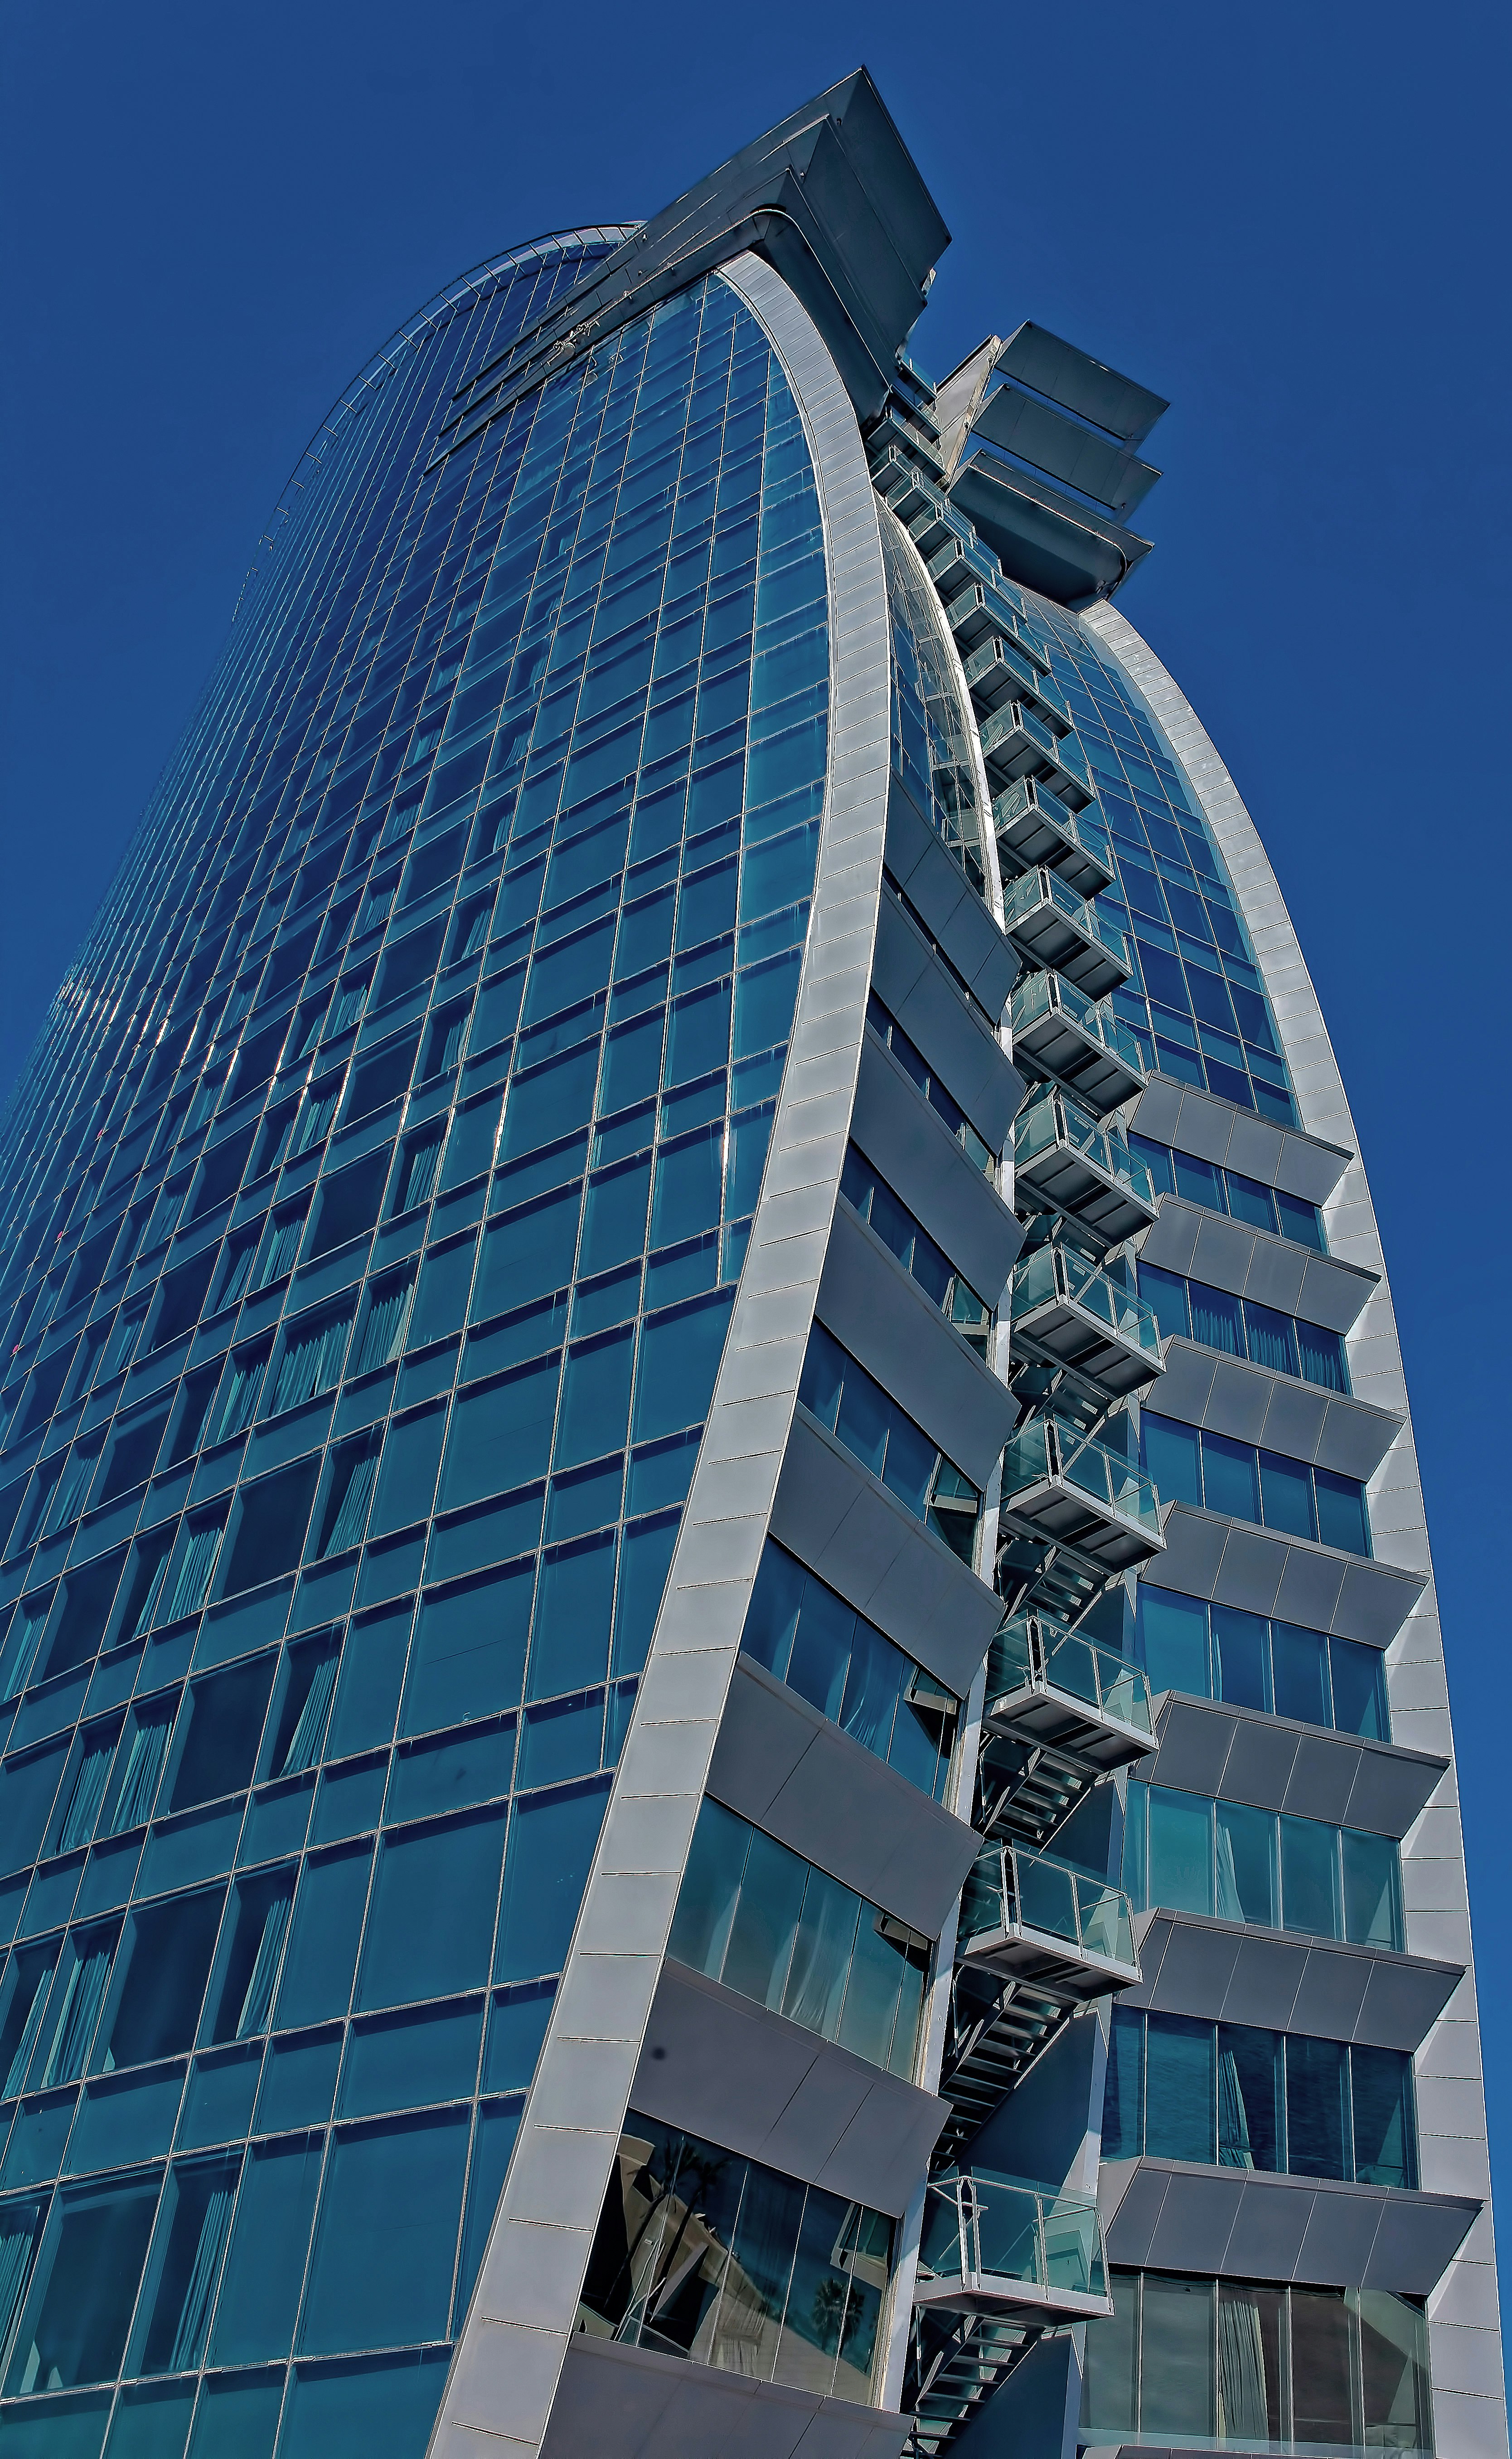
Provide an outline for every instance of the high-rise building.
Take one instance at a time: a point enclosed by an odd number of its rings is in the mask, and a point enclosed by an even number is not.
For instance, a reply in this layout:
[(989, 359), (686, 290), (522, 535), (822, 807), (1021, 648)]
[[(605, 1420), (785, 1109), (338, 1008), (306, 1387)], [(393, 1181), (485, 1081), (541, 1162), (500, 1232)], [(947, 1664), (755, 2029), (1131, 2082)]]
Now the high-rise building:
[(362, 370), (292, 475), (205, 694), (46, 1024), (5, 1123), (0, 1474), (0, 2459), (454, 2459), (490, 2452), (1071, 2459), (1077, 2450), (1505, 2452), (1478, 2026), (1441, 1650), (1391, 1297), (1345, 1096), (1287, 911), (1241, 798), (1179, 688), (1110, 600), (1136, 562), (1160, 397), (1029, 322), (932, 383), (910, 343), (948, 233), (865, 73), (822, 95), (644, 226), (561, 232), (489, 261), (435, 299)]

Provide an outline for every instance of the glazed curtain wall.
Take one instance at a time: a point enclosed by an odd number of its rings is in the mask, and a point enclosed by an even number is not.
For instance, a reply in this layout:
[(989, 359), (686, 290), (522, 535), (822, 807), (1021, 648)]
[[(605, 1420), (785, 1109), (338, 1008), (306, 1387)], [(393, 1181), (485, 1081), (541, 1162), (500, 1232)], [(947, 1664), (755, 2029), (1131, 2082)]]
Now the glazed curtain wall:
[[(1, 2433), (32, 2417), (59, 2449), (167, 2450), (421, 2451), (494, 2214), (660, 1599), (758, 1192), (807, 929), (826, 757), (827, 591), (814, 483), (792, 398), (757, 325), (717, 278), (666, 304), (423, 477), (457, 371), (449, 361), (411, 406), (406, 506), (388, 441), (342, 481), (375, 499), (345, 542), (320, 521), (279, 543), (263, 652), (324, 620), (325, 667), (289, 684), (278, 740), (334, 746), (246, 779), (209, 864), (197, 842), (155, 872), (161, 976), (139, 994), (155, 1022), (121, 1081), (45, 1293), (65, 1317), (8, 1382), (7, 1752), (0, 1765), (1, 1905), (13, 1945), (0, 1986)], [(426, 548), (426, 572), (376, 600), (351, 574), (384, 505)], [(251, 722), (247, 662), (232, 656), (201, 729)], [(360, 673), (330, 656), (336, 624), (364, 627)]]

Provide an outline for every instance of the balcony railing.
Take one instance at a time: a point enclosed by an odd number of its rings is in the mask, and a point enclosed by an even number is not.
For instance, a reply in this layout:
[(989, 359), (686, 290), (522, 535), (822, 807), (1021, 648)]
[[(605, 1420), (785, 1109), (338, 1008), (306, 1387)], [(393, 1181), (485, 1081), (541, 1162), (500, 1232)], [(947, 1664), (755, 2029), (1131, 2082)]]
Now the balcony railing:
[(1016, 1176), (1044, 1206), (1072, 1215), (1112, 1245), (1153, 1222), (1158, 1205), (1148, 1169), (1133, 1156), (1120, 1128), (1102, 1125), (1058, 1086), (1049, 1088), (1015, 1120), (1013, 1147)]
[(1017, 777), (1021, 767), (1056, 759), (1059, 737), (1047, 721), (1021, 700), (1014, 699), (1001, 704), (980, 727), (983, 757), (1011, 780)]
[(1024, 2183), (988, 2170), (948, 2173), (929, 2183), (921, 2238), (915, 2302), (1010, 2313), (1024, 2321), (1075, 2320), (1110, 2313), (1101, 2225), (1094, 2199)]
[[(984, 1721), (996, 1731), (1040, 1739), (1095, 1760), (1099, 1767), (1122, 1764), (1127, 1755), (1143, 1756), (1153, 1747), (1151, 1699), (1146, 1672), (1113, 1650), (1041, 1614), (1019, 1614), (1010, 1619), (995, 1637), (988, 1658)], [(1119, 1728), (1111, 1738), (1112, 1747), (1126, 1739), (1139, 1743), (1139, 1749), (1111, 1755), (1100, 1729)]]
[(1152, 1307), (1073, 1251), (1057, 1246), (1043, 1248), (1019, 1261), (1012, 1275), (1010, 1308), (1018, 1340), (1087, 1377), (1102, 1393), (1114, 1398), (1143, 1389), (1164, 1371), (1160, 1331)]
[(1030, 965), (1054, 969), (1095, 999), (1128, 977), (1132, 965), (1124, 934), (1097, 914), (1094, 904), (1079, 895), (1064, 878), (1045, 866), (1037, 866), (1013, 882), (1004, 892), (1004, 930)]
[(1101, 821), (1101, 807), (1091, 801), (1076, 813), (1042, 782), (1028, 778), (1017, 781), (994, 798), (992, 809), (998, 849), (1005, 874), (1042, 862), (1057, 870), (1081, 895), (1093, 895), (1110, 885), (1115, 874), (1111, 847)]
[(958, 1955), (1041, 1985), (1050, 1983), (1065, 1999), (1085, 1999), (1136, 1984), (1140, 1976), (1133, 1938), (1130, 1902), (1122, 1888), (1048, 1855), (1005, 1842), (985, 1844), (966, 1881), (961, 1902)]
[(1107, 1570), (1124, 1570), (1143, 1564), (1165, 1547), (1158, 1493), (1151, 1480), (1133, 1463), (1062, 1419), (1035, 1418), (1013, 1434), (1003, 1455), (1002, 1500), (1004, 1512), (1056, 1545), (1071, 1545)]
[(1146, 1081), (1144, 1058), (1139, 1040), (1106, 1001), (1095, 1001), (1052, 970), (1026, 975), (1014, 992), (1011, 1012), (1016, 1059), (1068, 1082), (1087, 1107), (1101, 1115), (1135, 1097)]

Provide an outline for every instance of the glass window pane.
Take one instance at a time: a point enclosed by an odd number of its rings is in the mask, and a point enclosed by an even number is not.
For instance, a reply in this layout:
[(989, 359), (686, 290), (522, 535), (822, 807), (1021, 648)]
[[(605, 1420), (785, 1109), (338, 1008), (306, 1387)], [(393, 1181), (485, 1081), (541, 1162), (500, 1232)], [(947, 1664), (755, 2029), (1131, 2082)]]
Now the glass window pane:
[(1347, 2051), (1342, 2044), (1292, 2034), (1286, 2044), (1288, 2167), (1292, 2174), (1338, 2178), (1350, 2175), (1347, 2120)]
[(1400, 1901), (1399, 1855), (1393, 1839), (1346, 1829), (1342, 1834), (1345, 1923), (1345, 1936), (1353, 1943), (1376, 1944), (1398, 1950), (1403, 1944)]
[(448, 2112), (336, 2132), (332, 2144), (300, 2336), (302, 2349), (318, 2352), (388, 2345), (412, 2339), (439, 2339), (446, 2332), (469, 2136), (468, 2112)]
[(1215, 1664), (1218, 1671), (1218, 1696), (1238, 1705), (1269, 1713), (1271, 1705), (1269, 1677), (1269, 1629), (1264, 1618), (1234, 1608), (1215, 1606), (1211, 1608)]
[(1300, 1366), (1296, 1327), (1292, 1318), (1255, 1301), (1246, 1300), (1244, 1309), (1250, 1358), (1255, 1363), (1271, 1371), (1296, 1377)]
[(1153, 1693), (1171, 1689), (1198, 1696), (1209, 1696), (1208, 1636), (1208, 1608), (1201, 1601), (1141, 1583), (1138, 1591), (1138, 1619), (1139, 1648)]
[(1350, 2051), (1355, 2177), (1365, 2183), (1413, 2188), (1418, 2182), (1410, 2058), (1395, 2049), (1356, 2046)]
[(1272, 1625), (1275, 1713), (1317, 1726), (1329, 1725), (1327, 1644), (1322, 1634), (1280, 1621)]
[(1212, 1871), (1211, 1809), (1208, 1803), (1187, 1794), (1151, 1787), (1148, 1794), (1149, 1822), (1147, 1902), (1152, 1904), (1208, 1915), (1212, 1910)]
[(1272, 1926), (1275, 1922), (1275, 1819), (1270, 1813), (1239, 1803), (1217, 1803), (1216, 1903), (1220, 1918)]
[(1205, 1346), (1237, 1356), (1246, 1356), (1245, 1339), (1239, 1300), (1228, 1293), (1195, 1281), (1189, 1285), (1193, 1339)]
[(1282, 2128), (1283, 2054), (1281, 2034), (1248, 2027), (1218, 2026), (1218, 2164), (1274, 2173), (1282, 2167)]
[(1338, 1860), (1338, 1830), (1315, 1821), (1285, 1816), (1280, 1820), (1282, 1877), (1283, 1924), (1288, 1929), (1334, 1938), (1341, 1936)]
[(1214, 2028), (1210, 2023), (1153, 2012), (1147, 2018), (1144, 2150), (1152, 2156), (1205, 2163), (1214, 2160)]
[(1357, 1482), (1319, 1469), (1314, 1473), (1319, 1541), (1349, 1553), (1368, 1557), (1371, 1551), (1371, 1539), (1363, 1487)]
[(1226, 2440), (1250, 2446), (1280, 2443), (1284, 2434), (1283, 2364), (1283, 2290), (1219, 2282), (1218, 2339), (1217, 2431)]
[(1318, 2289), (1293, 2289), (1291, 2299), (1293, 2433), (1295, 2441), (1350, 2445), (1357, 2440), (1353, 2420), (1348, 2321), (1343, 2293)]
[(1205, 1505), (1208, 1511), (1256, 1523), (1261, 1518), (1254, 1449), (1221, 1436), (1204, 1433), (1202, 1440)]
[(1390, 1731), (1383, 1656), (1378, 1650), (1334, 1636), (1330, 1642), (1334, 1724), (1340, 1731), (1375, 1739), (1389, 1740)]
[(1201, 1507), (1203, 1500), (1198, 1431), (1146, 1410), (1142, 1412), (1140, 1437), (1143, 1464), (1154, 1482), (1162, 1502), (1182, 1502)]
[(1208, 2437), (1213, 2430), (1213, 2282), (1146, 2274), (1144, 2280), (1141, 2369), (1141, 2431), (1154, 2442), (1167, 2435)]

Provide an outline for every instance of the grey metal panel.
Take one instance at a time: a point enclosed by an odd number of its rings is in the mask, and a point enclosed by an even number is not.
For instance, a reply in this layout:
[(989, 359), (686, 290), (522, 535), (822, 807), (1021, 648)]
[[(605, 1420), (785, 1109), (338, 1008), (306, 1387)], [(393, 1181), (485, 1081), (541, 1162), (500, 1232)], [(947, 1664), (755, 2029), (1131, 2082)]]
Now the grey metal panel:
[(1375, 2240), (1359, 2284), (1402, 2295), (1430, 2295), (1483, 2206), (1471, 2198), (1389, 2193), (1385, 2196)]
[(1151, 1079), (1131, 1115), (1130, 1124), (1141, 1133), (1321, 1205), (1332, 1192), (1354, 1154), (1328, 1141), (1293, 1130), (1275, 1128), (1214, 1096), (1157, 1076)]
[[(1351, 1330), (1378, 1282), (1380, 1275), (1338, 1257), (1319, 1255), (1292, 1242), (1220, 1216), (1168, 1192), (1162, 1197), (1157, 1220), (1144, 1237), (1141, 1254), (1151, 1263), (1253, 1299), (1344, 1334)], [(1222, 1234), (1205, 1245), (1200, 1272), (1194, 1260), (1199, 1235), (1208, 1223), (1218, 1227)]]
[(1205, 1212), (1201, 1218), (1190, 1269), (1192, 1278), (1233, 1289), (1241, 1272), (1247, 1274), (1251, 1253), (1251, 1239), (1242, 1226), (1223, 1216)]
[(1251, 1230), (1249, 1269), (1240, 1294), (1292, 1314), (1300, 1312), (1298, 1303), (1305, 1281), (1308, 1251), (1300, 1246)]
[(1297, 1990), (1304, 1976), (1307, 1949), (1275, 1934), (1242, 1933), (1231, 1980), (1220, 2014), (1227, 2021), (1284, 2028), (1290, 2025)]
[[(1126, 2003), (1146, 2005), (1164, 2011), (1215, 2019), (1224, 2007), (1232, 1983), (1242, 1943), (1238, 1930), (1228, 1926), (1179, 1923), (1158, 1913), (1141, 1944), (1140, 1957), (1144, 1978), (1142, 1987), (1126, 1994)], [(1164, 1943), (1157, 1971), (1152, 1972), (1146, 1957), (1158, 1927)]]
[(878, 994), (995, 1152), (1000, 1151), (1024, 1093), (1024, 1082), (987, 1027), (972, 1013), (917, 928), (891, 895), (884, 895), (879, 912), (872, 977)]
[(1051, 400), (1133, 446), (1142, 443), (1169, 406), (1166, 400), (1033, 323), (1025, 321), (1003, 344), (994, 364)]
[[(1316, 1387), (1289, 1377), (1267, 1374), (1266, 1403), (1262, 1412), (1262, 1430), (1256, 1440), (1267, 1448), (1324, 1466), (1341, 1465), (1323, 1457), (1325, 1429), (1329, 1415), (1329, 1398)], [(1392, 1422), (1381, 1442), (1379, 1454), (1383, 1455), (1397, 1427)], [(1263, 1370), (1248, 1366), (1244, 1371), (1257, 1380)]]
[(1140, 1771), (1150, 1782), (1211, 1796), (1218, 1793), (1233, 1733), (1232, 1717), (1185, 1697), (1169, 1694), (1155, 1722), (1160, 1746), (1153, 1767)]
[(1047, 475), (1074, 487), (1122, 519), (1133, 514), (1161, 473), (1127, 449), (1122, 449), (1010, 384), (998, 387), (973, 421), (971, 434), (1007, 451)]
[(1213, 1593), (1214, 1601), (1257, 1613), (1269, 1613), (1273, 1609), (1286, 1566), (1287, 1552), (1285, 1542), (1250, 1526), (1230, 1524)]
[[(1143, 1980), (1124, 2003), (1173, 2012), (1353, 2039), (1366, 2045), (1414, 2050), (1421, 2045), (1462, 1974), (1462, 1966), (1366, 1947), (1294, 1939), (1193, 1914), (1158, 1909), (1136, 1923)], [(1314, 2008), (1317, 2019), (1303, 2020), (1303, 2006)]]
[(1427, 1571), (1399, 1569), (1385, 1563), (1349, 1560), (1345, 1566), (1340, 1595), (1330, 1629), (1383, 1649), (1394, 1639), (1427, 1585)]
[(865, 1039), (851, 1124), (851, 1137), (988, 1305), (996, 1308), (1024, 1240), (1025, 1231), (883, 1043), (869, 1033)]
[(910, 795), (894, 775), (890, 784), (885, 861), (935, 938), (991, 1016), (1001, 1017), (1019, 970), (1019, 957), (938, 836), (917, 811)]
[(1292, 2029), (1318, 2037), (1339, 2040), (1352, 2039), (1359, 2018), (1370, 1975), (1370, 1963), (1368, 1955), (1345, 1956), (1323, 1949), (1309, 1952), (1290, 2018)]
[(1343, 1824), (1358, 1764), (1359, 1751), (1319, 1733), (1302, 1734), (1296, 1741), (1294, 1763), (1284, 1804), (1287, 1812), (1334, 1824)]
[(785, 1455), (770, 1519), (770, 1532), (960, 1696), (967, 1694), (1001, 1614), (1000, 1603), (991, 1589), (806, 1415), (795, 1419)]
[(1100, 2213), (1103, 2218), (1107, 2259), (1114, 2264), (1144, 2267), (1169, 2184), (1169, 2173), (1139, 2161), (1127, 2165), (1104, 2163), (1100, 2173), (1098, 2191)]
[(1299, 1740), (1296, 1733), (1288, 1726), (1260, 1717), (1240, 1716), (1235, 1719), (1231, 1745), (1220, 1791), (1225, 1799), (1272, 1810), (1280, 1810), (1292, 1778)]
[(1243, 2195), (1242, 2173), (1214, 2174), (1176, 2167), (1172, 2172), (1150, 2246), (1149, 2262), (1160, 2268), (1210, 2274), (1220, 2269)]
[(1252, 2278), (1287, 2280), (1293, 2277), (1312, 2206), (1312, 2191), (1290, 2180), (1253, 2176), (1247, 2178), (1226, 2257), (1227, 2269)]
[(1219, 1362), (1215, 1354), (1178, 1336), (1166, 1342), (1166, 1369), (1155, 1391), (1149, 1397), (1149, 1403), (1160, 1415), (1201, 1426), (1212, 1389), (1214, 1376)]
[(1092, 514), (1077, 499), (1010, 463), (977, 450), (957, 468), (948, 483), (951, 499), (973, 521), (985, 543), (998, 555), (1010, 578), (1065, 605), (1083, 604), (1098, 595), (1111, 594), (1149, 550), (1149, 542), (1108, 517)]
[(1305, 1461), (1337, 1473), (1367, 1481), (1384, 1458), (1404, 1422), (1399, 1415), (1205, 1348), (1178, 1335), (1166, 1341), (1166, 1370), (1149, 1402), (1161, 1414)]
[(643, 224), (478, 371), (504, 371), (500, 407), (546, 371), (715, 266), (733, 266), (737, 283), (746, 249), (757, 249), (812, 318), (859, 417), (870, 419), (881, 412), (894, 370), (894, 352), (916, 320), (949, 233), (865, 69), (854, 72), (779, 122)]
[(1210, 1600), (1216, 1587), (1230, 1524), (1188, 1506), (1177, 1503), (1165, 1520), (1166, 1551), (1155, 1557), (1144, 1574), (1152, 1585)]
[(668, 1963), (661, 1974), (630, 2097), (631, 2108), (811, 2183), (896, 2216), (918, 2187), (929, 2155), (949, 2112), (949, 2104), (700, 1975)]
[(1152, 1585), (1261, 1612), (1384, 1649), (1405, 1621), (1426, 1584), (1426, 1574), (1347, 1555), (1302, 1540), (1279, 1538), (1178, 1503), (1165, 1520), (1166, 1550), (1140, 1575)]
[(1464, 1967), (1420, 1958), (1373, 1958), (1359, 2015), (1353, 2037), (1362, 2043), (1415, 2051), (1420, 2047), (1461, 1979)]
[(1297, 2259), (1297, 2280), (1347, 2287), (1358, 2285), (1365, 2272), (1379, 2225), (1381, 2196), (1364, 2189), (1330, 2192), (1321, 2184), (1313, 2192), (1312, 2211)]
[(1343, 1334), (1351, 1330), (1374, 1290), (1379, 1286), (1380, 1275), (1341, 1259), (1308, 1254), (1302, 1289), (1293, 1312), (1305, 1319), (1314, 1321)]
[(1436, 1790), (1451, 1762), (1430, 1755), (1379, 1746), (1360, 1750), (1342, 1824), (1399, 1839), (1404, 1837)]
[(1016, 1420), (1017, 1407), (1005, 1385), (993, 1375), (874, 1232), (842, 1202), (836, 1209), (816, 1306), (820, 1319), (978, 1488), (985, 1489)]
[(1283, 1574), (1275, 1595), (1274, 1611), (1279, 1618), (1325, 1631), (1335, 1629), (1347, 1566), (1342, 1559), (1322, 1549), (1296, 1544), (1289, 1546)]
[(589, 2452), (609, 2459), (898, 2459), (913, 2421), (894, 2413), (752, 2380), (581, 2333), (570, 2342), (543, 2450), (544, 2459), (583, 2459)]
[(1161, 1197), (1157, 1218), (1144, 1237), (1140, 1250), (1141, 1259), (1189, 1277), (1196, 1241), (1206, 1214), (1198, 1208), (1167, 1194)]
[(1230, 1356), (1215, 1356), (1213, 1381), (1203, 1423), (1213, 1431), (1242, 1441), (1256, 1443), (1262, 1440), (1270, 1394), (1269, 1377), (1262, 1378), (1255, 1370)]
[(710, 1768), (706, 1789), (719, 1799), (820, 1867), (931, 1938), (936, 1938), (978, 1849), (975, 1833), (758, 1666), (744, 1657), (737, 1666)]

